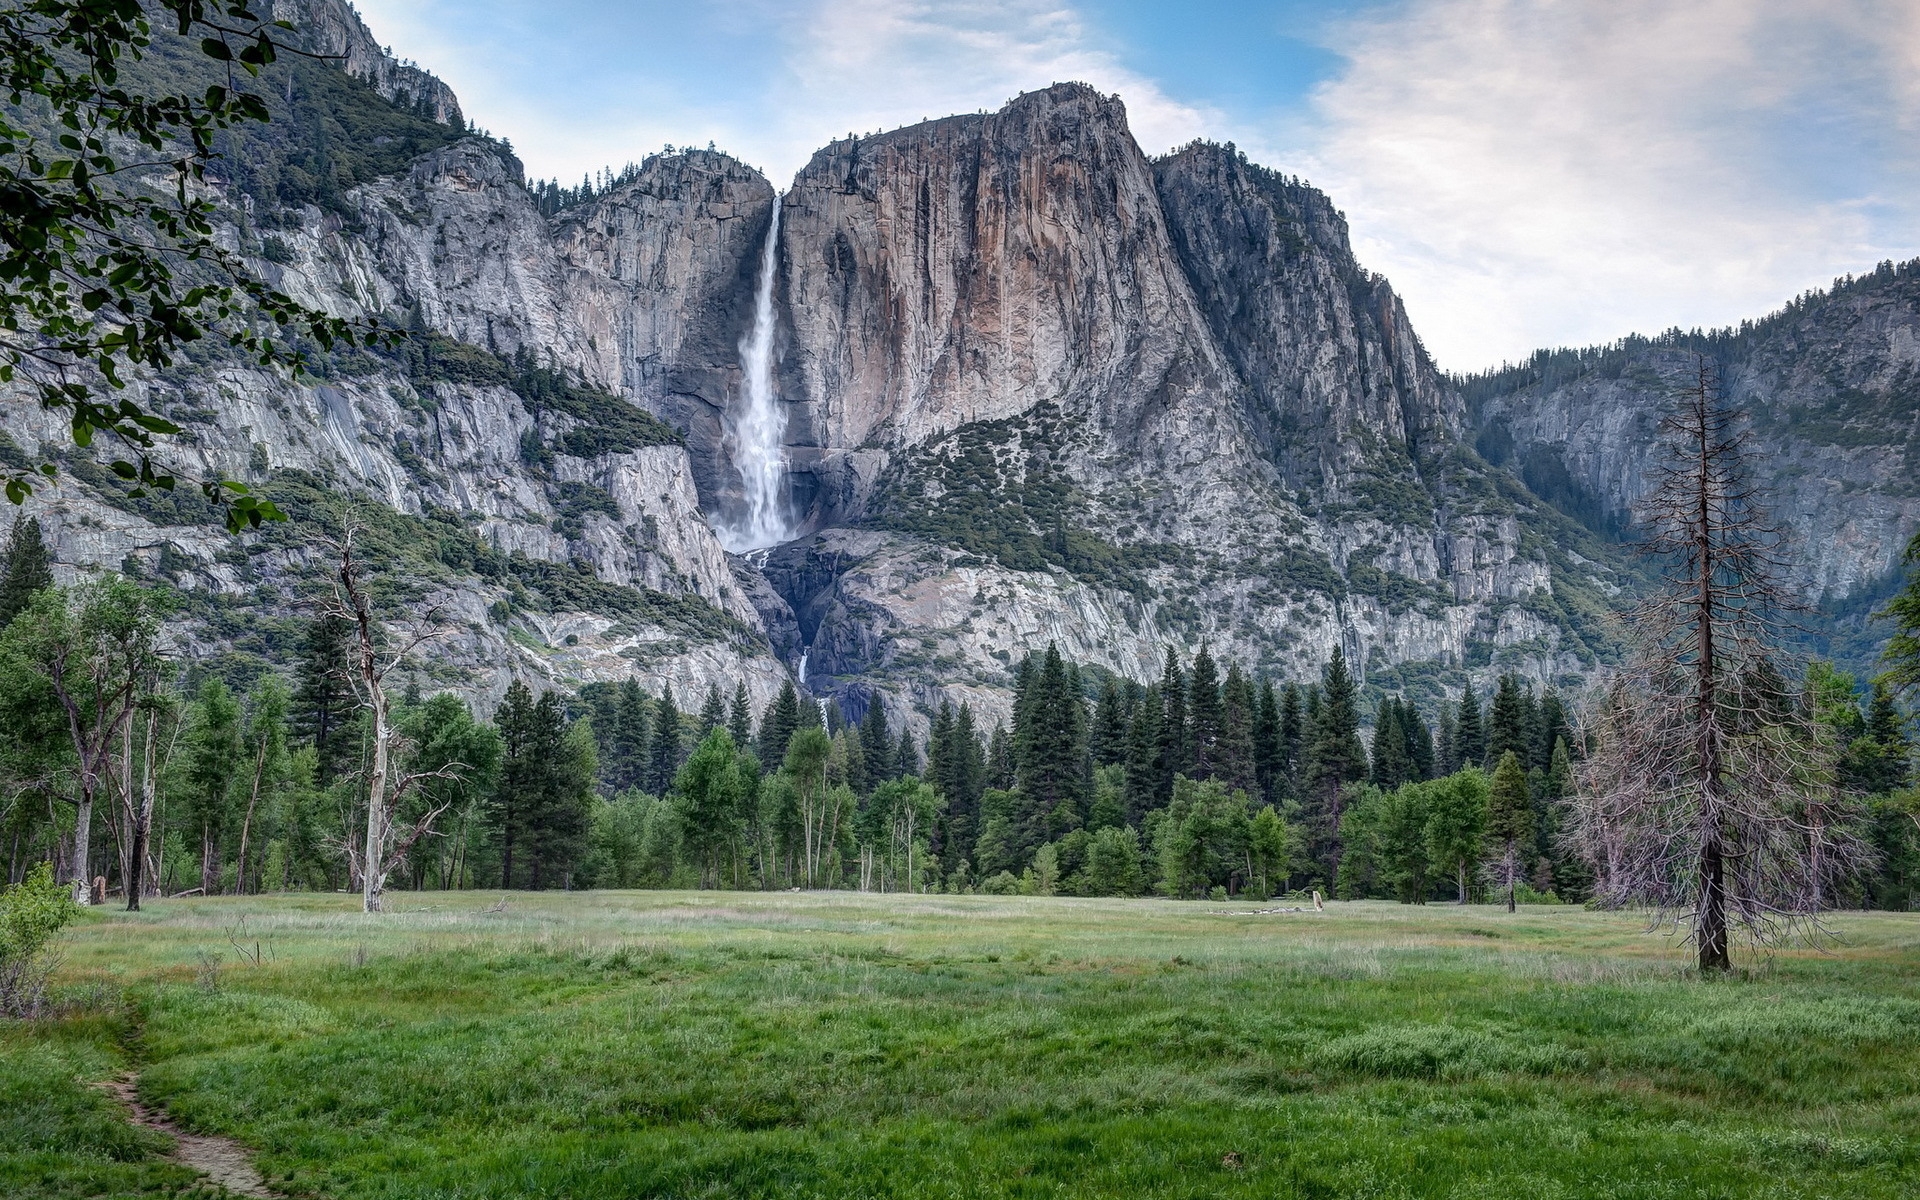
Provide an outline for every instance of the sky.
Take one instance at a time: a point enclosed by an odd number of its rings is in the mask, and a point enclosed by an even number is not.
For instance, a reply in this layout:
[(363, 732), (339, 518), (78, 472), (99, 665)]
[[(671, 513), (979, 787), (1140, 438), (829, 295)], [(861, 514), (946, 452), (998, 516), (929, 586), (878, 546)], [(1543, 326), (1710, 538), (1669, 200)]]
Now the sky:
[(532, 176), (567, 181), (674, 146), (715, 144), (784, 183), (830, 138), (986, 108), (1057, 81), (1080, 80), (1123, 97), (1135, 137), (1150, 155), (1198, 138), (1235, 142), (1257, 161), (1320, 186), (1346, 214), (1359, 261), (1391, 279), (1427, 347), (1446, 370), (1476, 371), (1548, 346), (1606, 342), (1631, 332), (1736, 323), (1882, 260), (1920, 257), (1920, 2), (1892, 0), (1180, 0), (357, 0), (377, 39), (451, 83), (472, 121), (511, 142)]

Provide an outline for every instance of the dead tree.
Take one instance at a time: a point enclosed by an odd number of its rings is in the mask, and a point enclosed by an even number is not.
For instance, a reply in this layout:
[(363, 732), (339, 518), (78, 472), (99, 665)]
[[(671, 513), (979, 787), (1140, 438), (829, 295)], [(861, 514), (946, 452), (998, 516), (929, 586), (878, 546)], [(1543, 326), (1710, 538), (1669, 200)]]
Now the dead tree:
[(353, 681), (362, 705), (370, 711), (371, 753), (366, 776), (366, 826), (360, 865), (364, 912), (382, 912), (384, 889), (389, 874), (419, 840), (431, 834), (434, 823), (451, 802), (442, 802), (402, 828), (393, 815), (408, 790), (424, 778), (457, 778), (465, 765), (456, 763), (434, 771), (392, 778), (398, 741), (384, 684), (386, 676), (419, 646), (435, 635), (436, 609), (425, 612), (415, 636), (400, 649), (382, 648), (381, 627), (371, 608), (352, 550), (357, 527), (350, 520), (340, 541), (332, 612), (351, 621), (358, 641)]
[(1829, 880), (1859, 864), (1862, 848), (1818, 813), (1831, 791), (1817, 733), (1782, 670), (1778, 649), (1781, 620), (1795, 607), (1782, 582), (1781, 539), (1749, 474), (1745, 415), (1726, 402), (1715, 364), (1698, 357), (1659, 430), (1665, 446), (1639, 517), (1663, 584), (1638, 610), (1631, 627), (1634, 655), (1613, 681), (1595, 723), (1600, 745), (1584, 765), (1572, 837), (1596, 873), (1596, 900), (1616, 906), (1653, 905), (1665, 920), (1687, 924), (1703, 972), (1729, 969), (1731, 930), (1763, 946), (1818, 929), (1819, 900)]

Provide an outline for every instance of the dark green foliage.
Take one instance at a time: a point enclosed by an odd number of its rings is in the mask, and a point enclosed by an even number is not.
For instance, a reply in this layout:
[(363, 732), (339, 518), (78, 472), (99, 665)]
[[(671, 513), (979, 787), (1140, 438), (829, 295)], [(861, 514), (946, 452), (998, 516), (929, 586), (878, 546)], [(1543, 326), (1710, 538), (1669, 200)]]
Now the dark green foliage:
[(869, 698), (861, 729), (861, 744), (866, 760), (866, 776), (870, 787), (897, 776), (894, 741), (888, 725), (883, 695), (876, 692)]
[(649, 412), (614, 394), (536, 362), (524, 351), (509, 359), (436, 333), (414, 333), (395, 352), (406, 372), (422, 382), (443, 381), (478, 386), (504, 386), (519, 396), (529, 413), (538, 419), (547, 414), (561, 414), (577, 423), (550, 443), (540, 443), (564, 454), (584, 459), (653, 446), (683, 444), (681, 435)]
[(1126, 755), (1126, 744), (1128, 725), (1127, 714), (1120, 687), (1113, 677), (1108, 677), (1103, 686), (1096, 707), (1089, 734), (1089, 752), (1094, 765), (1103, 766), (1124, 762)]
[(513, 681), (495, 718), (501, 746), (500, 772), (491, 807), (494, 827), (501, 842), (501, 885), (538, 889), (568, 885), (573, 867), (584, 852), (591, 784), (596, 765), (589, 726), (567, 726), (559, 694), (548, 691), (535, 700), (524, 683)]
[(1520, 848), (1531, 842), (1534, 826), (1531, 791), (1525, 770), (1515, 752), (1508, 750), (1502, 753), (1490, 782), (1488, 806), (1487, 835), (1504, 846), (1511, 874), (1505, 880), (1509, 909), (1514, 908), (1514, 888), (1524, 871)]
[(297, 666), (297, 682), (293, 708), (294, 735), (313, 745), (316, 753), (317, 782), (323, 787), (333, 782), (358, 752), (357, 738), (349, 736), (358, 702), (352, 689), (353, 655), (356, 651), (352, 627), (345, 618), (328, 612), (311, 620)]
[(1282, 799), (1278, 784), (1283, 777), (1282, 750), (1280, 739), (1280, 705), (1277, 694), (1270, 680), (1263, 680), (1259, 688), (1252, 732), (1257, 786), (1261, 797), (1270, 802)]
[(1221, 691), (1219, 733), (1214, 746), (1214, 775), (1230, 790), (1243, 791), (1256, 798), (1260, 795), (1254, 734), (1256, 699), (1250, 684), (1237, 663), (1231, 665)]
[(748, 795), (757, 783), (743, 767), (740, 754), (728, 730), (717, 726), (709, 730), (674, 778), (671, 789), (678, 803), (682, 843), (689, 857), (698, 866), (703, 886), (721, 881), (722, 859), (744, 828)]
[(763, 715), (760, 725), (758, 753), (762, 763), (774, 764), (784, 761), (790, 739), (801, 724), (801, 706), (797, 692), (790, 680), (783, 680), (781, 688)]
[(920, 776), (922, 767), (921, 753), (912, 736), (911, 730), (903, 725), (896, 749), (894, 769), (902, 776)]
[(1014, 570), (1033, 571), (1056, 565), (1087, 581), (1140, 593), (1142, 572), (1179, 558), (1178, 547), (1144, 544), (1116, 547), (1080, 526), (1087, 506), (1055, 462), (1064, 453), (1057, 411), (1045, 406), (1032, 413), (1006, 420), (968, 424), (897, 457), (880, 485), (872, 519), (878, 527), (914, 534), (988, 558)]
[(725, 724), (727, 717), (726, 707), (717, 684), (711, 684), (699, 716), (699, 736), (704, 739), (708, 735)]
[(1920, 533), (1916, 533), (1907, 546), (1903, 561), (1909, 573), (1903, 588), (1878, 615), (1893, 622), (1893, 631), (1883, 652), (1883, 659), (1887, 665), (1886, 680), (1891, 688), (1911, 695), (1920, 690), (1920, 568)]
[(1188, 760), (1192, 776), (1197, 779), (1213, 778), (1217, 772), (1217, 743), (1221, 733), (1222, 709), (1218, 671), (1208, 647), (1203, 645), (1196, 657), (1188, 679), (1187, 700), (1188, 741), (1189, 749)]
[(1373, 786), (1385, 792), (1391, 792), (1410, 781), (1411, 764), (1407, 749), (1407, 737), (1400, 718), (1401, 707), (1397, 698), (1389, 697), (1380, 707), (1375, 723), (1369, 779)]
[(1482, 765), (1487, 757), (1487, 740), (1485, 735), (1480, 703), (1469, 680), (1465, 686), (1457, 711), (1453, 740), (1453, 761), (1463, 768)]
[(200, 864), (200, 887), (211, 895), (219, 886), (222, 847), (226, 841), (229, 824), (238, 818), (234, 810), (234, 786), (242, 773), (241, 710), (222, 680), (211, 676), (203, 683), (192, 706), (183, 748), (184, 766), (179, 775), (179, 797), (187, 828), (197, 835), (196, 849)]
[(736, 747), (744, 750), (752, 744), (752, 731), (750, 703), (747, 691), (744, 683), (737, 683), (728, 716), (727, 727)]
[(1192, 752), (1187, 703), (1186, 682), (1174, 649), (1169, 646), (1158, 691), (1160, 707), (1157, 735), (1157, 756), (1156, 807), (1170, 802), (1175, 778), (1193, 773)]
[(4, 627), (28, 606), (36, 592), (53, 585), (50, 556), (46, 548), (38, 519), (16, 515), (3, 557), (0, 560), (0, 629)]
[[(274, 68), (285, 33), (244, 0), (216, 5), (180, 0), (150, 6), (164, 32), (155, 33), (148, 8), (128, 0), (37, 0), (0, 7), (0, 68), (10, 103), (0, 113), (0, 276), (0, 326), (16, 335), (0, 340), (0, 383), (13, 382), (23, 367), (41, 408), (59, 414), (83, 451), (102, 433), (130, 454), (111, 469), (143, 490), (171, 491), (177, 480), (153, 455), (157, 438), (180, 434), (181, 428), (123, 395), (106, 402), (98, 393), (122, 390), (127, 367), (164, 370), (209, 334), (263, 366), (298, 368), (305, 358), (286, 337), (309, 338), (323, 349), (383, 339), (375, 322), (334, 317), (301, 306), (261, 277), (216, 234), (221, 139), (270, 119), (261, 73)], [(204, 480), (201, 493), (224, 510), (228, 529), (236, 532), (285, 515), (238, 483)], [(49, 462), (0, 472), (8, 501), (18, 504), (57, 469)]]
[(1022, 806), (1016, 831), (1018, 849), (1022, 856), (1058, 835), (1083, 824), (1087, 799), (1086, 718), (1084, 699), (1071, 685), (1068, 671), (1056, 647), (1051, 643), (1019, 709), (1014, 735), (1017, 758), (1017, 786)]
[(1319, 709), (1311, 723), (1306, 772), (1309, 795), (1308, 808), (1310, 851), (1331, 878), (1339, 860), (1338, 842), (1343, 791), (1347, 784), (1365, 779), (1368, 767), (1366, 751), (1358, 736), (1359, 721), (1356, 706), (1356, 688), (1341, 647), (1337, 645), (1322, 674)]
[(1534, 766), (1533, 701), (1531, 693), (1516, 676), (1509, 674), (1500, 676), (1487, 723), (1487, 744), (1484, 764), (1492, 770), (1502, 755), (1513, 752), (1523, 770)]
[(671, 687), (663, 687), (652, 717), (647, 773), (645, 789), (653, 794), (665, 796), (680, 768), (683, 733), (680, 714), (673, 697)]
[(1282, 693), (1278, 725), (1278, 744), (1276, 760), (1276, 784), (1285, 798), (1291, 800), (1299, 800), (1299, 774), (1303, 764), (1307, 725), (1300, 690), (1294, 683), (1288, 683)]

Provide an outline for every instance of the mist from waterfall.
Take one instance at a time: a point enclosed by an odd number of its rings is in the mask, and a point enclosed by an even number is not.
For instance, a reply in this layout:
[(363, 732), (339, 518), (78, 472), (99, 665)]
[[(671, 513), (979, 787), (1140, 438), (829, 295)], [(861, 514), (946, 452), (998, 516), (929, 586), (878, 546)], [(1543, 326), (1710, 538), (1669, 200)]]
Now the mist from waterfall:
[(787, 417), (775, 391), (773, 363), (777, 329), (773, 301), (782, 200), (777, 195), (757, 274), (752, 327), (738, 344), (744, 380), (743, 395), (732, 416), (733, 461), (741, 480), (745, 510), (740, 519), (718, 530), (724, 547), (731, 552), (740, 553), (770, 547), (791, 539), (793, 532), (782, 490), (786, 472), (783, 444)]

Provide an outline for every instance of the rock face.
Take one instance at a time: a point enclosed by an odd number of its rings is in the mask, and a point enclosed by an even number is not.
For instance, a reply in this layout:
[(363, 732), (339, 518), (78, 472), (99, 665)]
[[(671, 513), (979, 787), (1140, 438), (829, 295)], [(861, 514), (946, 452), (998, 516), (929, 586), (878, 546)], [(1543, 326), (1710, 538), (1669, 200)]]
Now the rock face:
[[(1021, 96), (994, 114), (956, 117), (826, 146), (783, 193), (739, 161), (710, 150), (655, 156), (608, 192), (543, 216), (510, 153), (482, 137), (455, 141), (347, 194), (347, 209), (279, 211), (272, 254), (233, 201), (229, 243), (299, 300), (343, 315), (381, 314), (426, 335), (425, 350), (342, 363), (316, 385), (220, 364), (141, 381), (142, 393), (192, 431), (180, 450), (191, 472), (260, 481), (294, 472), (449, 537), (435, 588), (462, 625), (441, 644), (439, 676), (485, 701), (517, 674), (560, 686), (633, 674), (686, 697), (742, 678), (759, 705), (790, 675), (858, 715), (877, 691), (918, 725), (943, 700), (1004, 717), (1012, 665), (1052, 641), (1073, 659), (1141, 680), (1155, 676), (1167, 647), (1212, 649), (1277, 678), (1313, 676), (1338, 644), (1372, 687), (1429, 697), (1500, 669), (1571, 685), (1603, 668), (1613, 647), (1604, 617), (1625, 582), (1608, 521), (1637, 496), (1657, 391), (1635, 381), (1659, 361), (1457, 385), (1434, 370), (1389, 285), (1354, 262), (1344, 220), (1324, 195), (1221, 146), (1197, 144), (1154, 162), (1139, 152), (1118, 99), (1069, 83)], [(1751, 337), (1732, 379), (1761, 411), (1794, 517), (1822, 547), (1808, 580), (1839, 595), (1882, 577), (1920, 514), (1901, 486), (1914, 443), (1916, 328), (1911, 276), (1892, 277)], [(185, 516), (130, 503), (95, 471), (38, 500), (64, 564), (157, 570), (189, 588), (295, 610), (314, 554), (258, 540), (240, 547)], [(758, 259), (780, 203), (774, 296), (795, 540), (767, 552), (728, 558), (709, 528), (741, 504), (733, 425)], [(454, 120), (458, 103), (438, 80), (388, 58), (338, 0), (282, 0), (278, 6), (379, 94)], [(26, 404), (0, 411), (0, 428), (28, 454), (60, 445), (60, 429)], [(652, 413), (680, 436), (633, 438), (627, 405)]]
[(408, 108), (421, 106), (436, 122), (459, 125), (463, 119), (457, 97), (443, 81), (417, 66), (395, 60), (376, 41), (351, 5), (340, 0), (273, 0), (272, 19), (287, 21), (295, 27), (298, 43), (304, 50), (338, 59), (342, 70), (371, 84), (381, 96)]
[(1751, 414), (1753, 462), (1778, 522), (1790, 537), (1791, 580), (1803, 594), (1828, 606), (1855, 598), (1871, 603), (1885, 594), (1920, 519), (1920, 498), (1912, 483), (1920, 466), (1920, 264), (1884, 265), (1872, 274), (1839, 282), (1827, 293), (1808, 295), (1771, 317), (1716, 335), (1629, 340), (1616, 346), (1540, 355), (1524, 367), (1469, 382), (1479, 443), (1489, 456), (1513, 464), (1537, 492), (1553, 496), (1595, 528), (1618, 528), (1648, 491), (1647, 474), (1657, 451), (1656, 428), (1674, 387), (1694, 369), (1696, 351), (1719, 363), (1726, 395)]

